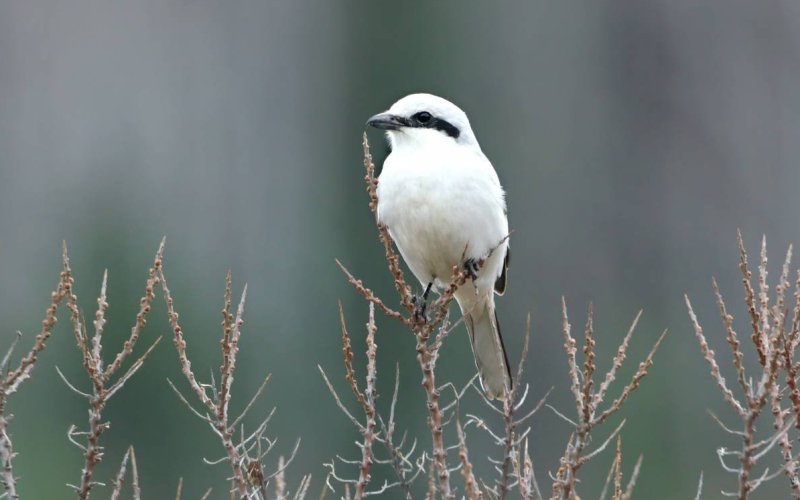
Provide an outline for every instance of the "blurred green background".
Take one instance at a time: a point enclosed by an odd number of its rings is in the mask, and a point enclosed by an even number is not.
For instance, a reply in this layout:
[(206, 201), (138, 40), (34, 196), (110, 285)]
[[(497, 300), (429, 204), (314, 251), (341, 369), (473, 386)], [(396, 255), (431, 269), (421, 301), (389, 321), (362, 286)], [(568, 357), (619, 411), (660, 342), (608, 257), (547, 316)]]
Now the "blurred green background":
[[(705, 413), (708, 408), (735, 423), (710, 377), (690, 328), (682, 296), (689, 292), (715, 349), (727, 353), (709, 282), (716, 275), (742, 330), (746, 331), (737, 271), (736, 228), (741, 227), (753, 255), (762, 232), (769, 236), (772, 276), (789, 242), (800, 241), (800, 3), (776, 1), (411, 2), (146, 0), (141, 2), (4, 0), (0, 5), (0, 323), (5, 346), (19, 328), (29, 347), (59, 275), (61, 239), (69, 244), (81, 305), (92, 312), (104, 267), (109, 269), (108, 354), (127, 337), (158, 240), (168, 235), (165, 267), (199, 375), (218, 367), (219, 313), (226, 270), (232, 269), (237, 289), (249, 282), (245, 332), (233, 393), (239, 409), (269, 371), (274, 377), (250, 421), (278, 406), (270, 431), (280, 438), (271, 464), (301, 436), (303, 441), (288, 478), (293, 487), (303, 472), (314, 473), (313, 494), (321, 490), (327, 462), (337, 453), (355, 458), (357, 432), (337, 409), (315, 367), (322, 365), (351, 404), (342, 374), (336, 304), (341, 298), (360, 357), (367, 310), (333, 263), (336, 257), (383, 295), (394, 297), (363, 190), (360, 140), (366, 118), (408, 93), (427, 90), (461, 105), (507, 190), (513, 250), (509, 289), (498, 305), (510, 357), (518, 357), (527, 313), (533, 313), (533, 342), (526, 375), (533, 403), (553, 384), (552, 405), (574, 413), (562, 348), (559, 297), (566, 295), (575, 331), (580, 333), (588, 300), (593, 299), (602, 371), (639, 307), (645, 311), (617, 392), (664, 327), (671, 331), (644, 386), (595, 439), (596, 444), (624, 417), (623, 446), (626, 477), (640, 452), (645, 457), (637, 491), (640, 498), (664, 499), (692, 497), (702, 469), (709, 499), (734, 486), (715, 458), (717, 446), (737, 447)], [(182, 475), (186, 498), (198, 498), (209, 486), (223, 499), (228, 468), (202, 464), (223, 454), (215, 436), (179, 402), (164, 381), (169, 376), (185, 389), (169, 337), (107, 408), (106, 454), (97, 478), (109, 481), (128, 443), (136, 446), (145, 498), (168, 498)], [(86, 425), (86, 405), (56, 377), (56, 364), (80, 387), (88, 387), (64, 310), (54, 336), (28, 383), (8, 402), (21, 492), (25, 498), (68, 498), (66, 483), (78, 483), (82, 457), (65, 437), (70, 424)], [(396, 361), (402, 377), (398, 424), (426, 443), (424, 400), (411, 336), (381, 317), (378, 332), (381, 405), (387, 405)], [(571, 429), (548, 411), (535, 417), (531, 441), (539, 481), (547, 488)], [(475, 371), (466, 336), (460, 331), (447, 342), (439, 366), (439, 378), (463, 384)], [(608, 452), (582, 470), (585, 498), (598, 493), (612, 457)], [(501, 454), (472, 426), (472, 458), (483, 475), (492, 473), (486, 454)], [(160, 295), (141, 343), (170, 332)], [(760, 498), (781, 498), (788, 489), (783, 477), (758, 492)], [(387, 151), (380, 133), (369, 132), (378, 162)]]

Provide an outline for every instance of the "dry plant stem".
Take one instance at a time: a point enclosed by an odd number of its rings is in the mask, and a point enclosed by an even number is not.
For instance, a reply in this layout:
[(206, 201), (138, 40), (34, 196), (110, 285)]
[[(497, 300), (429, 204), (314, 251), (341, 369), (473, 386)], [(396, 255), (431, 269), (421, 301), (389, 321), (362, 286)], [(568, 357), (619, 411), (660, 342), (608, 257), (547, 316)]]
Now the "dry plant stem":
[[(399, 366), (397, 367), (395, 377), (395, 388), (391, 403), (388, 424), (381, 418), (376, 409), (377, 391), (377, 345), (375, 341), (377, 330), (375, 319), (375, 303), (369, 302), (369, 316), (367, 324), (366, 352), (367, 362), (365, 380), (365, 390), (361, 390), (355, 375), (352, 346), (341, 303), (339, 305), (339, 315), (342, 337), (342, 349), (346, 380), (365, 414), (365, 423), (360, 422), (345, 406), (322, 368), (318, 367), (325, 383), (339, 408), (355, 426), (363, 436), (363, 441), (359, 445), (362, 455), (359, 461), (345, 459), (338, 456), (336, 458), (347, 465), (358, 465), (358, 479), (348, 479), (340, 477), (335, 470), (335, 460), (324, 465), (330, 469), (329, 477), (343, 484), (346, 489), (353, 484), (355, 491), (354, 498), (361, 499), (367, 496), (381, 494), (389, 488), (396, 486), (402, 488), (405, 498), (411, 498), (410, 485), (406, 475), (415, 470), (410, 458), (416, 445), (416, 440), (408, 452), (401, 451), (405, 438), (396, 446), (393, 441), (395, 426), (394, 418), (399, 388)], [(377, 490), (367, 491), (372, 466), (376, 463), (391, 465), (397, 476), (397, 481), (390, 484), (386, 482)], [(373, 449), (374, 441), (379, 441), (389, 452), (390, 458), (381, 460), (376, 458)], [(382, 425), (380, 435), (376, 430), (378, 422)], [(414, 474), (411, 481), (417, 476)]]
[[(800, 270), (798, 270), (796, 276), (794, 297), (795, 301), (792, 320), (789, 332), (782, 335), (783, 353), (783, 364), (786, 371), (786, 383), (789, 390), (789, 396), (796, 428), (800, 430), (800, 389), (798, 386), (798, 364), (795, 363), (794, 357), (794, 353), (800, 339)], [(788, 278), (788, 263), (784, 267), (784, 275)]]
[(139, 481), (139, 477), (135, 451), (132, 445), (130, 448), (131, 461), (132, 473), (132, 496), (133, 500), (141, 500), (141, 491)]
[(520, 453), (520, 459), (518, 460), (522, 465), (519, 474), (519, 480), (520, 496), (526, 500), (533, 500), (531, 499), (541, 500), (542, 496), (535, 478), (532, 461), (530, 457), (528, 442), (526, 438), (524, 449)]
[[(753, 289), (747, 255), (740, 232), (738, 232), (739, 264), (745, 296), (745, 302), (752, 331), (750, 338), (755, 348), (760, 366), (759, 380), (754, 384), (745, 372), (743, 357), (738, 336), (733, 328), (733, 316), (729, 314), (716, 282), (711, 283), (726, 334), (726, 339), (731, 348), (733, 363), (742, 394), (740, 399), (734, 396), (722, 376), (713, 351), (709, 347), (702, 329), (687, 296), (686, 303), (690, 319), (702, 352), (710, 367), (711, 374), (721, 392), (742, 420), (742, 430), (732, 430), (714, 417), (726, 432), (741, 437), (742, 443), (740, 451), (732, 452), (723, 449), (718, 452), (724, 469), (737, 474), (738, 490), (735, 496), (744, 500), (762, 483), (772, 477), (765, 472), (758, 477), (752, 478), (753, 468), (769, 449), (777, 443), (785, 464), (779, 471), (788, 477), (794, 498), (800, 498), (800, 481), (798, 481), (797, 458), (793, 453), (785, 417), (800, 404), (800, 395), (797, 391), (796, 370), (793, 359), (797, 336), (795, 320), (800, 314), (800, 277), (795, 294), (797, 300), (791, 330), (786, 332), (785, 294), (789, 286), (789, 268), (791, 261), (792, 247), (787, 251), (779, 281), (775, 289), (775, 305), (770, 309), (769, 287), (767, 283), (767, 263), (766, 238), (762, 239), (757, 281), (758, 293)], [(756, 422), (768, 403), (773, 416), (774, 435), (756, 443)], [(781, 367), (785, 367), (792, 406), (785, 410), (781, 403), (782, 390), (778, 378)], [(739, 468), (725, 466), (724, 458), (727, 454), (739, 457)], [(793, 422), (798, 422), (796, 414)]]
[(726, 331), (727, 341), (730, 346), (732, 351), (733, 361), (737, 375), (737, 379), (744, 394), (752, 394), (752, 388), (749, 382), (746, 378), (743, 362), (743, 354), (740, 347), (738, 336), (733, 327), (733, 316), (729, 314), (718, 287), (716, 280), (712, 278), (712, 287), (714, 291), (719, 311)]
[[(726, 399), (733, 407), (742, 419), (743, 423), (743, 430), (739, 433), (743, 441), (740, 456), (741, 465), (738, 471), (739, 483), (738, 498), (747, 499), (752, 487), (750, 480), (750, 472), (754, 464), (752, 458), (756, 451), (753, 446), (754, 442), (755, 423), (767, 399), (757, 394), (750, 394), (745, 391), (744, 398), (747, 410), (739, 401), (728, 388), (725, 380), (722, 376), (714, 355), (714, 351), (710, 349), (688, 298), (685, 298), (690, 318), (702, 352), (710, 367), (712, 376)], [(750, 338), (756, 343), (756, 349), (759, 350), (759, 334)], [(727, 319), (723, 315), (723, 319), (727, 324)], [(724, 306), (719, 309), (724, 312)], [(753, 325), (759, 325), (756, 321)]]
[(283, 456), (279, 456), (278, 467), (279, 473), (275, 477), (275, 494), (276, 500), (284, 500), (286, 497), (286, 484), (284, 474), (284, 460)]
[(118, 472), (113, 483), (113, 489), (110, 498), (112, 500), (118, 500), (120, 497), (125, 477), (127, 470), (127, 466), (132, 448), (130, 446), (124, 455)]
[(508, 496), (509, 490), (509, 480), (512, 472), (514, 457), (514, 450), (516, 438), (516, 426), (514, 420), (514, 409), (516, 401), (513, 394), (508, 394), (502, 403), (503, 409), (503, 418), (505, 431), (504, 442), (504, 453), (501, 468), (501, 476), (499, 486), (500, 499), (503, 500)]
[(623, 494), (622, 497), (623, 500), (631, 500), (633, 491), (640, 471), (643, 458), (643, 455), (640, 454), (634, 466), (634, 468), (630, 478)]
[[(57, 321), (56, 312), (66, 295), (64, 283), (65, 270), (62, 270), (56, 289), (51, 294), (51, 301), (46, 310), (40, 331), (36, 336), (33, 347), (24, 355), (17, 366), (0, 379), (0, 478), (7, 497), (13, 500), (19, 498), (16, 488), (16, 478), (14, 477), (12, 461), (15, 455), (8, 430), (8, 419), (5, 414), (7, 397), (17, 391), (23, 381), (29, 378), (40, 353), (44, 350)], [(0, 372), (5, 371), (21, 334), (19, 332), (0, 363)], [(62, 262), (67, 262), (65, 243), (62, 247)]]
[(354, 286), (367, 301), (375, 305), (386, 315), (399, 321), (408, 327), (412, 327), (413, 323), (410, 319), (403, 316), (403, 314), (388, 307), (381, 299), (376, 296), (372, 290), (364, 286), (362, 281), (354, 277), (350, 272), (340, 261), (336, 260), (337, 265), (347, 277), (349, 283)]
[(690, 301), (687, 295), (684, 295), (685, 300), (690, 318), (703, 355), (710, 367), (711, 374), (721, 392), (722, 392), (725, 400), (729, 402), (739, 416), (745, 418), (746, 412), (742, 404), (728, 387), (725, 379), (721, 374), (719, 366), (716, 361), (714, 353), (710, 348), (704, 335), (703, 330), (699, 323)]
[(698, 483), (697, 492), (696, 490), (695, 500), (701, 500), (702, 493), (703, 489), (703, 475), (704, 477), (703, 471), (701, 471)]
[[(219, 371), (221, 381), (217, 384), (212, 370), (211, 383), (199, 383), (188, 356), (186, 339), (162, 268), (158, 267), (158, 277), (161, 284), (171, 328), (181, 370), (194, 394), (204, 407), (199, 410), (191, 404), (169, 379), (167, 381), (178, 397), (195, 415), (208, 424), (219, 438), (225, 451), (225, 457), (215, 460), (204, 460), (211, 465), (227, 462), (232, 469), (231, 485), (231, 496), (249, 500), (266, 498), (269, 481), (279, 477), (295, 457), (299, 446), (299, 439), (295, 444), (290, 456), (280, 462), (276, 471), (270, 474), (265, 473), (263, 459), (271, 451), (277, 440), (264, 436), (274, 408), (248, 436), (240, 423), (262, 393), (270, 378), (268, 374), (237, 418), (233, 418), (230, 413), (231, 392), (242, 330), (244, 309), (247, 293), (247, 284), (243, 289), (236, 311), (232, 313), (232, 286), (230, 272), (226, 277), (226, 283), (222, 313), (222, 337), (220, 343), (222, 361)], [(241, 437), (239, 441), (234, 440), (237, 429), (241, 430)], [(307, 490), (305, 477), (300, 485)]]
[[(105, 370), (104, 377), (104, 381), (108, 382), (115, 372), (119, 370), (126, 360), (132, 353), (135, 345), (143, 328), (145, 327), (147, 316), (150, 311), (152, 302), (155, 298), (154, 291), (158, 283), (158, 279), (157, 275), (158, 269), (155, 265), (149, 269), (145, 290), (145, 294), (140, 300), (140, 307), (128, 339), (124, 343), (123, 348), (116, 356), (114, 360)], [(163, 248), (164, 242), (162, 238), (158, 253), (162, 257), (156, 257), (159, 261), (163, 256)], [(97, 354), (99, 358), (101, 346), (100, 342), (100, 337), (96, 335), (97, 343)], [(104, 311), (107, 304), (102, 308)]]
[[(417, 359), (422, 373), (422, 386), (425, 391), (432, 445), (429, 467), (429, 486), (427, 497), (432, 498), (437, 494), (443, 498), (453, 498), (455, 494), (450, 485), (450, 470), (447, 464), (447, 447), (444, 442), (443, 429), (445, 422), (444, 411), (441, 406), (439, 389), (436, 382), (435, 366), (442, 343), (451, 331), (445, 319), (451, 302), (456, 292), (468, 279), (467, 273), (455, 267), (449, 284), (428, 308), (430, 320), (415, 314), (410, 287), (407, 283), (400, 267), (400, 261), (386, 228), (375, 217), (379, 238), (383, 245), (389, 270), (393, 277), (395, 286), (406, 315), (389, 307), (339, 262), (337, 262), (351, 284), (371, 304), (371, 315), (376, 306), (387, 316), (398, 320), (413, 332), (416, 342)], [(514, 420), (515, 394), (508, 394), (504, 410), (497, 410), (504, 415), (506, 436), (497, 440), (505, 447), (498, 492), (492, 493), (505, 499), (511, 487), (510, 480), (516, 466), (515, 457), (519, 439), (516, 435), (516, 425), (520, 422)], [(368, 390), (362, 392), (356, 384), (352, 362), (352, 352), (346, 331), (343, 324), (343, 351), (347, 379), (356, 397), (362, 405), (369, 400)], [(365, 182), (370, 201), (370, 208), (375, 214), (377, 206), (376, 188), (378, 183), (367, 140), (364, 135), (364, 163), (366, 171)], [(465, 449), (460, 449), (459, 457), (463, 474), (470, 490), (469, 497), (477, 497), (481, 492), (469, 462)], [(343, 406), (334, 393), (338, 404), (362, 432), (365, 436), (369, 435), (369, 413), (366, 425), (360, 424)], [(356, 490), (357, 498), (362, 490), (358, 488), (364, 478), (364, 456), (362, 456), (362, 471)], [(587, 370), (593, 371), (593, 354), (588, 355), (592, 360), (587, 365)], [(362, 454), (366, 453), (367, 447), (362, 444)], [(484, 265), (486, 259), (481, 259), (479, 266)], [(593, 345), (587, 351), (593, 353)], [(628, 396), (624, 393), (621, 400)]]
[(93, 478), (94, 467), (102, 460), (103, 455), (102, 448), (98, 444), (101, 434), (110, 427), (109, 423), (102, 423), (102, 411), (105, 405), (101, 400), (94, 398), (90, 401), (89, 420), (89, 432), (85, 455), (85, 464), (82, 473), (81, 482), (78, 491), (78, 497), (82, 499), (88, 498), (90, 491), (94, 485)]
[(462, 466), (460, 471), (465, 482), (465, 495), (467, 499), (474, 500), (482, 498), (482, 493), (478, 485), (473, 471), (473, 467), (469, 459), (465, 434), (459, 421), (457, 419), (456, 423), (459, 443), (459, 458)]
[(614, 491), (613, 500), (622, 500), (622, 470), (621, 463), (622, 459), (621, 446), (621, 437), (617, 436), (616, 450), (614, 460)]
[[(510, 490), (509, 481), (514, 465), (517, 443), (516, 429), (519, 422), (515, 421), (515, 411), (522, 403), (519, 399), (520, 384), (516, 384), (510, 391), (506, 391), (505, 397), (502, 402), (502, 413), (505, 432), (503, 443), (503, 449), (504, 453), (501, 468), (501, 475), (499, 483), (499, 496), (501, 500), (506, 498)], [(528, 314), (522, 352), (519, 361), (515, 380), (521, 381), (529, 347), (531, 328), (531, 316)], [(517, 479), (521, 485), (522, 480), (517, 470)], [(548, 392), (542, 400), (542, 404), (550, 392)], [(534, 411), (538, 410), (538, 404)]]
[[(342, 348), (344, 361), (346, 372), (346, 380), (351, 388), (358, 401), (363, 406), (367, 405), (364, 394), (359, 389), (356, 380), (355, 371), (353, 367), (353, 354), (349, 335), (347, 330), (342, 303), (339, 300), (338, 305), (340, 322), (342, 333)], [(372, 316), (374, 316), (374, 305), (370, 302), (370, 311)]]
[[(434, 342), (429, 344), (432, 334), (443, 320), (457, 288), (467, 281), (467, 274), (454, 269), (453, 280), (431, 307), (432, 319), (428, 321), (415, 321), (413, 316), (414, 306), (412, 302), (411, 288), (406, 282), (400, 264), (400, 259), (395, 251), (387, 229), (376, 220), (380, 240), (383, 244), (390, 273), (394, 278), (395, 287), (400, 297), (401, 305), (408, 311), (409, 317), (405, 317), (387, 306), (340, 264), (349, 281), (364, 298), (381, 309), (388, 316), (399, 319), (413, 331), (416, 341), (417, 358), (423, 375), (422, 385), (425, 391), (429, 416), (428, 420), (433, 446), (432, 455), (438, 481), (438, 492), (444, 498), (454, 497), (450, 484), (450, 475), (446, 459), (447, 452), (443, 437), (443, 417), (439, 402), (439, 392), (437, 388), (434, 369), (440, 343)], [(370, 201), (370, 209), (375, 213), (377, 209), (377, 180), (367, 139), (365, 134), (363, 139), (364, 163), (366, 171), (365, 180)]]
[[(111, 364), (105, 366), (102, 356), (102, 337), (106, 322), (105, 315), (108, 305), (106, 300), (107, 280), (107, 273), (104, 273), (94, 323), (94, 335), (90, 341), (74, 289), (74, 284), (65, 245), (64, 252), (64, 270), (62, 274), (62, 283), (71, 317), (72, 327), (75, 338), (83, 359), (83, 365), (92, 386), (92, 394), (78, 390), (59, 373), (70, 389), (89, 400), (89, 426), (87, 432), (77, 432), (73, 425), (68, 432), (68, 437), (84, 451), (84, 465), (79, 486), (75, 487), (79, 499), (87, 499), (95, 483), (93, 480), (94, 470), (103, 457), (103, 448), (99, 443), (100, 437), (111, 425), (107, 422), (103, 422), (102, 413), (108, 401), (139, 369), (160, 340), (160, 336), (126, 371), (112, 382), (111, 378), (133, 351), (140, 331), (144, 326), (153, 296), (153, 288), (157, 281), (156, 274), (161, 265), (164, 244), (163, 239), (155, 256), (153, 267), (149, 271), (145, 294), (140, 303), (140, 310), (130, 336)], [(86, 436), (86, 443), (81, 445), (74, 439), (78, 436)], [(127, 455), (123, 465), (127, 462)]]
[(220, 437), (233, 473), (233, 484), (240, 497), (248, 498), (248, 487), (242, 468), (242, 458), (233, 439), (235, 429), (230, 426), (227, 419), (230, 387), (234, 371), (240, 333), (243, 322), (242, 317), (247, 287), (244, 287), (235, 319), (230, 312), (230, 280), (226, 278), (225, 304), (223, 310), (223, 339), (221, 343), (223, 362), (220, 370), (222, 378), (216, 402), (208, 394), (207, 387), (198, 383), (186, 351), (187, 345), (182, 328), (178, 320), (179, 316), (174, 307), (174, 302), (162, 268), (158, 268), (158, 273), (165, 299), (170, 325), (173, 331), (173, 342), (176, 348), (181, 369), (189, 384), (191, 389), (208, 410), (204, 416), (195, 410), (196, 414), (208, 422)]
[(453, 494), (450, 488), (449, 477), (449, 472), (446, 462), (446, 450), (443, 437), (443, 418), (439, 403), (439, 393), (436, 386), (434, 371), (434, 363), (433, 354), (427, 349), (428, 334), (423, 331), (417, 334), (417, 357), (423, 373), (423, 385), (426, 395), (429, 414), (429, 427), (431, 431), (433, 446), (432, 452), (437, 471), (440, 493), (445, 498), (452, 498)]
[[(363, 432), (362, 454), (358, 482), (356, 486), (355, 498), (360, 500), (366, 496), (366, 489), (370, 479), (370, 469), (374, 460), (372, 447), (376, 438), (375, 429), (377, 424), (375, 402), (377, 395), (376, 385), (377, 375), (376, 361), (377, 347), (374, 337), (377, 330), (374, 315), (374, 304), (370, 303), (369, 312), (369, 319), (367, 325), (367, 368), (366, 385), (363, 396), (364, 396), (362, 405), (365, 411), (366, 421)], [(353, 380), (354, 391), (358, 394), (358, 390)]]
[(745, 249), (741, 232), (737, 229), (737, 240), (739, 248), (740, 260), (739, 267), (743, 277), (742, 281), (745, 291), (745, 300), (751, 321), (752, 331), (751, 339), (757, 350), (759, 361), (762, 366), (766, 364), (766, 358), (765, 347), (762, 342), (761, 319), (755, 304), (755, 293), (751, 285), (751, 273), (749, 270), (747, 256)]
[(375, 216), (380, 240), (383, 245), (389, 269), (394, 277), (394, 283), (401, 300), (401, 305), (411, 313), (414, 307), (411, 300), (411, 290), (404, 278), (404, 274), (401, 268), (399, 257), (393, 248), (391, 238), (386, 227), (378, 222), (377, 217), (377, 190), (378, 180), (375, 174), (375, 168), (370, 151), (366, 133), (364, 133), (362, 142), (364, 159), (364, 164), (366, 172), (365, 177), (365, 181), (367, 185), (367, 192), (369, 196), (369, 207)]
[(641, 381), (647, 374), (653, 363), (653, 359), (667, 332), (663, 331), (644, 360), (640, 363), (636, 372), (617, 398), (602, 412), (598, 407), (604, 400), (607, 391), (626, 355), (628, 344), (641, 312), (637, 316), (619, 348), (609, 371), (596, 391), (592, 389), (594, 384), (593, 376), (596, 371), (593, 314), (591, 306), (589, 307), (587, 321), (584, 333), (584, 363), (582, 371), (577, 360), (577, 344), (572, 335), (565, 301), (562, 297), (562, 331), (564, 338), (564, 347), (567, 357), (571, 388), (576, 407), (577, 418), (574, 422), (556, 411), (558, 415), (575, 427), (567, 445), (553, 484), (552, 497), (566, 499), (576, 495), (575, 490), (576, 476), (582, 465), (602, 451), (621, 429), (624, 420), (598, 448), (586, 455), (585, 451), (591, 433), (595, 427), (603, 423), (620, 409), (629, 396), (637, 389)]
[(593, 307), (591, 302), (589, 302), (585, 332), (585, 344), (583, 349), (584, 357), (584, 362), (582, 400), (582, 404), (585, 420), (590, 420), (593, 406), (592, 396), (593, 376), (595, 368), (595, 357), (594, 350), (595, 342), (593, 336)]
[(0, 457), (2, 468), (0, 475), (7, 497), (13, 499), (18, 499), (19, 497), (16, 491), (16, 480), (13, 473), (12, 460), (15, 454), (13, 453), (12, 443), (7, 431), (8, 422), (3, 413), (5, 409), (0, 405)]
[(788, 409), (784, 410), (781, 405), (780, 389), (778, 383), (773, 383), (769, 398), (771, 402), (773, 418), (773, 426), (776, 432), (780, 432), (778, 444), (785, 464), (784, 473), (789, 481), (793, 494), (795, 498), (800, 498), (800, 481), (798, 481), (797, 468), (797, 462), (794, 457), (791, 441), (787, 432), (781, 432), (785, 425), (785, 418), (792, 409)]
[[(794, 413), (795, 427), (800, 430), (800, 388), (798, 385), (798, 366), (794, 363), (793, 344), (793, 339), (790, 337), (783, 340), (783, 348), (784, 364), (787, 374), (786, 378), (788, 387), (790, 392), (789, 396), (792, 403), (792, 408)], [(796, 308), (800, 312), (800, 299)], [(800, 290), (800, 282), (798, 280), (797, 289)], [(793, 329), (792, 333), (795, 333)]]

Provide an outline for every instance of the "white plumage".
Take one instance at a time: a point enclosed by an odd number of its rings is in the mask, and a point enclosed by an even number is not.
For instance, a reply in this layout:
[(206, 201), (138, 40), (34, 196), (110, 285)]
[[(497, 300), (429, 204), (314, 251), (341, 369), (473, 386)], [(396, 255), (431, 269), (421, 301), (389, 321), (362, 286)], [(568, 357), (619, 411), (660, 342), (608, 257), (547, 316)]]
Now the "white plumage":
[(369, 124), (386, 130), (392, 150), (384, 163), (377, 188), (379, 221), (386, 225), (404, 260), (424, 288), (431, 282), (439, 289), (450, 283), (453, 265), (463, 266), (465, 258), (479, 259), (491, 254), (474, 282), (470, 281), (458, 290), (456, 298), (465, 317), (484, 390), (491, 397), (502, 397), (511, 384), (506, 357), (495, 315), (494, 302), (495, 285), (501, 294), (505, 287), (505, 270), (508, 242), (508, 226), (504, 193), (494, 168), (481, 150), (464, 112), (447, 100), (428, 94), (412, 94), (398, 101), (389, 110), (370, 119)]

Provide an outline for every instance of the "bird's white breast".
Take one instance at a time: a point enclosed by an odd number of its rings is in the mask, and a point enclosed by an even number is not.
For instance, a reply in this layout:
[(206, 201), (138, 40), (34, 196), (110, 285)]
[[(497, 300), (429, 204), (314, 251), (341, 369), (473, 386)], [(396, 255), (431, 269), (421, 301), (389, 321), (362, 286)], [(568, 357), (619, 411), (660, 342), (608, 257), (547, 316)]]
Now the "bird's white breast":
[(463, 263), (462, 257), (483, 258), (491, 250), (499, 246), (482, 272), (478, 288), (490, 287), (500, 273), (506, 244), (500, 242), (509, 234), (503, 192), (492, 166), (479, 149), (466, 148), (455, 145), (449, 146), (396, 148), (386, 159), (378, 183), (378, 217), (387, 227), (412, 271), (423, 284), (437, 279), (439, 285), (450, 280), (453, 266)]

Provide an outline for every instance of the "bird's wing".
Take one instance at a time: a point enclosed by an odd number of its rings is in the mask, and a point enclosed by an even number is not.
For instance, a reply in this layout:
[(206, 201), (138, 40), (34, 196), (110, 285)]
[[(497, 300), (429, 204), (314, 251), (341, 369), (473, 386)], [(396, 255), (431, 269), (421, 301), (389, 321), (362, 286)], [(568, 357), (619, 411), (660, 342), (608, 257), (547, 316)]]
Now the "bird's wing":
[(510, 257), (510, 249), (507, 247), (502, 269), (501, 273), (495, 282), (495, 287), (494, 285), (495, 292), (499, 295), (503, 295), (505, 291), (507, 283), (507, 274), (509, 265)]

